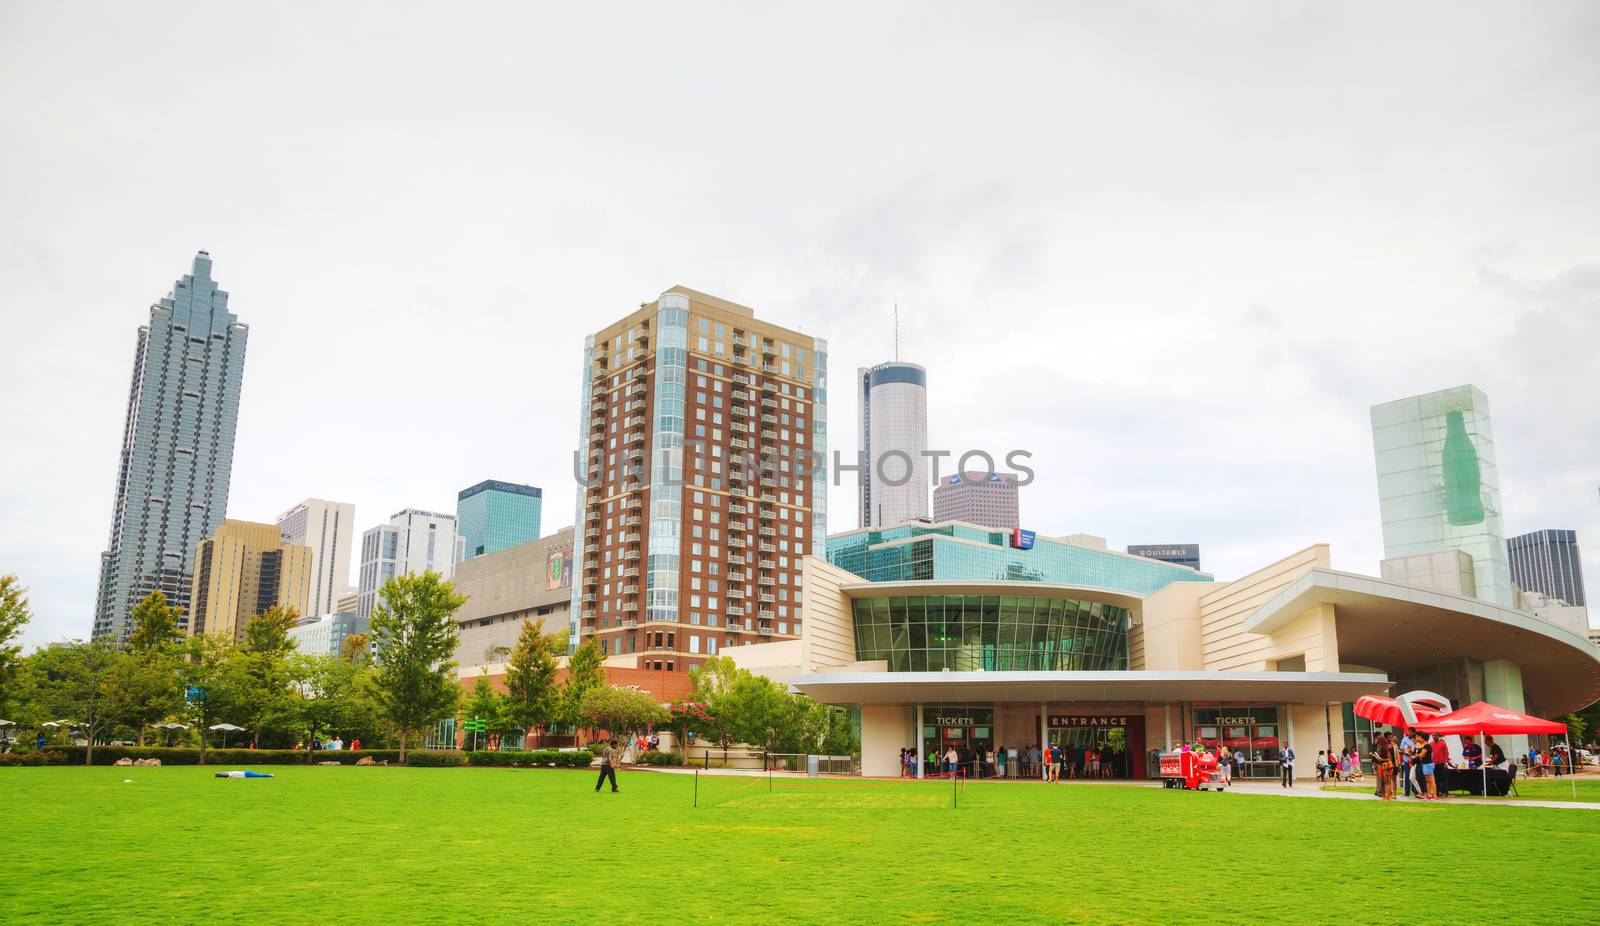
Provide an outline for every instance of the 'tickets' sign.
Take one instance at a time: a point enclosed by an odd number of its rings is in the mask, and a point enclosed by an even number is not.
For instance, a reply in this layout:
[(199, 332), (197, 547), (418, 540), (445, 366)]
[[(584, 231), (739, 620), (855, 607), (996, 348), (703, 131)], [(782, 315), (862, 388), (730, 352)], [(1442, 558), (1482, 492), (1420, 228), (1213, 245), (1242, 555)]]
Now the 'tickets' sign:
[(975, 718), (963, 716), (942, 716), (936, 715), (934, 719), (936, 724), (940, 726), (976, 726)]
[(1049, 727), (1054, 728), (1081, 729), (1092, 729), (1125, 727), (1129, 725), (1129, 717), (1125, 715), (1051, 715), (1048, 720)]

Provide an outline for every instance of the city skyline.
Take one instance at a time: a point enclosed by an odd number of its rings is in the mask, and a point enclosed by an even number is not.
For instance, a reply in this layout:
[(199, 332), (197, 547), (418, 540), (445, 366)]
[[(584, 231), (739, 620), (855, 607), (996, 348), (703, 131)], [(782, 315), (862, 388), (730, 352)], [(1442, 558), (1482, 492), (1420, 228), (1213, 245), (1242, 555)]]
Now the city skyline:
[[(1033, 450), (1024, 526), (1052, 534), (1096, 532), (1116, 546), (1170, 537), (1202, 544), (1209, 571), (1227, 578), (1315, 541), (1333, 543), (1337, 565), (1372, 575), (1383, 554), (1367, 407), (1469, 381), (1491, 396), (1506, 536), (1557, 526), (1577, 530), (1588, 583), (1600, 582), (1600, 436), (1584, 426), (1600, 353), (1593, 162), (1600, 154), (1585, 89), (1600, 67), (1568, 38), (1593, 29), (1593, 13), (1570, 7), (1531, 23), (1509, 11), (1476, 8), (1442, 21), (1418, 9), (1331, 26), (1287, 13), (1179, 13), (1183, 28), (1152, 36), (1120, 11), (1037, 20), (1005, 55), (981, 51), (964, 93), (928, 63), (943, 34), (869, 10), (858, 25), (872, 53), (802, 22), (737, 22), (779, 49), (834, 43), (841, 67), (823, 75), (774, 68), (746, 42), (731, 50), (750, 87), (782, 104), (755, 113), (716, 76), (673, 62), (639, 75), (665, 11), (616, 36), (618, 71), (570, 96), (544, 90), (581, 65), (583, 41), (524, 62), (509, 43), (531, 14), (515, 12), (475, 55), (490, 71), (413, 77), (415, 43), (445, 48), (460, 37), (419, 16), (394, 22), (413, 50), (377, 45), (334, 56), (226, 9), (154, 30), (128, 10), (106, 6), (87, 30), (64, 10), (7, 10), (0, 71), (20, 83), (81, 42), (86, 66), (0, 104), (8, 123), (35, 127), (0, 159), (13, 218), (0, 243), (12, 280), (3, 314), (27, 356), (0, 373), (0, 440), (13, 449), (0, 499), (13, 527), (0, 541), (0, 570), (19, 574), (36, 610), (25, 644), (88, 635), (128, 385), (128, 337), (185, 256), (210, 249), (252, 334), (227, 517), (265, 522), (308, 494), (354, 502), (362, 526), (409, 505), (451, 512), (456, 491), (492, 472), (544, 488), (565, 513), (582, 336), (673, 281), (760, 308), (762, 315), (830, 342), (835, 374), (831, 450), (857, 450), (837, 374), (888, 358), (893, 300), (909, 308), (901, 346), (936, 382), (928, 433), (951, 449)], [(154, 128), (199, 111), (252, 125), (198, 151), (169, 145)], [(679, 121), (666, 100), (704, 99), (685, 123), (709, 144), (633, 159), (639, 137)], [(830, 532), (855, 527), (855, 484), (829, 488)], [(1282, 67), (1293, 55), (1374, 62), (1358, 75)], [(537, 22), (579, 36), (600, 27), (576, 10)], [(639, 214), (678, 215), (672, 235), (643, 233)], [(862, 95), (886, 119), (861, 122), (838, 104)], [(267, 80), (286, 47), (297, 57), (294, 81)], [(956, 23), (978, 31), (1018, 26), (1000, 14)], [(1017, 108), (1074, 113), (1064, 120), (1016, 120)], [(908, 96), (910, 86), (936, 90), (945, 115)], [(202, 38), (219, 27), (241, 37), (225, 50)], [(1176, 37), (1188, 29), (1216, 40), (1198, 51)], [(406, 128), (453, 119), (444, 138)], [(974, 130), (947, 137), (952, 118)]]

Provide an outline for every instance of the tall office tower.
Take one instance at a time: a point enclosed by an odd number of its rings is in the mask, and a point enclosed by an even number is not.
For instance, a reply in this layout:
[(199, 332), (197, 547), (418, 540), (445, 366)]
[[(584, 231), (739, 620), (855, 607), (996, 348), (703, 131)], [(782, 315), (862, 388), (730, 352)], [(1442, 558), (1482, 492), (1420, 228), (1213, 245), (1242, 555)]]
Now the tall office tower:
[(928, 517), (929, 482), (927, 463), (927, 413), (925, 369), (919, 365), (894, 361), (856, 370), (859, 412), (858, 435), (865, 468), (859, 476), (860, 527), (892, 525), (915, 517)]
[(313, 551), (309, 547), (282, 540), (278, 525), (226, 519), (212, 536), (198, 542), (191, 594), (193, 609), (188, 631), (195, 635), (207, 633), (240, 640), (249, 621), (274, 606), (292, 607), (302, 615), (307, 614), (311, 583)]
[(1157, 545), (1131, 545), (1126, 548), (1127, 553), (1178, 565), (1186, 566), (1199, 571), (1201, 567), (1200, 562), (1200, 549), (1198, 544), (1159, 544)]
[(968, 472), (945, 477), (934, 490), (932, 499), (933, 517), (936, 521), (961, 521), (975, 525), (1010, 530), (1020, 527), (1020, 520), (1017, 475), (1007, 473)]
[(354, 535), (354, 505), (314, 498), (305, 500), (278, 517), (277, 522), (284, 542), (309, 546), (312, 552), (309, 616), (313, 617), (338, 612), (338, 599), (351, 591), (349, 584), (349, 567)]
[(1581, 561), (1575, 530), (1547, 529), (1528, 533), (1507, 539), (1511, 579), (1522, 589), (1540, 593), (1549, 598), (1558, 599), (1572, 606), (1586, 607)]
[(1514, 606), (1503, 528), (1488, 397), (1474, 386), (1466, 385), (1371, 406), (1370, 410), (1376, 462), (1385, 555), (1389, 560), (1460, 549), (1472, 558), (1477, 597), (1506, 607)]
[(539, 539), (542, 501), (542, 490), (534, 486), (488, 480), (461, 491), (458, 495), (458, 525), (464, 547), (463, 560), (503, 550)]
[(397, 575), (410, 575), (432, 570), (447, 579), (452, 576), (455, 564), (460, 558), (462, 545), (457, 532), (457, 521), (454, 515), (406, 508), (393, 515), (389, 523), (372, 528), (363, 533), (358, 585), (357, 614), (369, 618), (384, 581)]
[(826, 342), (757, 319), (752, 309), (677, 286), (637, 310), (586, 339), (580, 417), (586, 481), (577, 501), (575, 543), (580, 579), (573, 584), (572, 642), (597, 638), (609, 657), (634, 656), (638, 667), (685, 671), (727, 646), (799, 636), (802, 562), (807, 555), (826, 552)]
[(203, 250), (194, 258), (192, 272), (183, 276), (168, 295), (150, 308), (149, 323), (139, 327), (108, 547), (102, 554), (92, 638), (120, 641), (128, 635), (130, 608), (152, 591), (161, 590), (170, 604), (189, 612), (194, 552), (199, 541), (215, 532), (225, 515), (248, 330), (227, 308), (227, 293), (218, 289), (211, 276), (212, 259)]

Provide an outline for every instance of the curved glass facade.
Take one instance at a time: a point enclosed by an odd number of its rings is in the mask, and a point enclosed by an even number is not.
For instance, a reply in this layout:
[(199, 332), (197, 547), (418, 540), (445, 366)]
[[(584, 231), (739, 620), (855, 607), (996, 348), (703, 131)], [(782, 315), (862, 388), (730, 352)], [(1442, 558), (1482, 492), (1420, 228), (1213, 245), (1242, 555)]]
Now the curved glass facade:
[(919, 595), (855, 599), (853, 607), (857, 660), (887, 660), (889, 671), (926, 671), (1021, 670), (1076, 671), (1127, 670), (1127, 609), (1097, 602), (1029, 596)]

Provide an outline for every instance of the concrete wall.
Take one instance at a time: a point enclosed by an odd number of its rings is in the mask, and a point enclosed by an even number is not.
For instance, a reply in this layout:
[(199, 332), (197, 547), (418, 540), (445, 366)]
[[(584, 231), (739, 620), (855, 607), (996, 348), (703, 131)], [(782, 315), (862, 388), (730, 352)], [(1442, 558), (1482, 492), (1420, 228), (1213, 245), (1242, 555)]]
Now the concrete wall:
[(1167, 671), (1199, 670), (1203, 662), (1202, 630), (1200, 602), (1203, 596), (1216, 589), (1211, 584), (1194, 582), (1174, 582), (1164, 587), (1144, 600), (1140, 608), (1140, 624), (1130, 632), (1130, 668), (1134, 670)]
[(864, 705), (861, 709), (862, 770), (863, 776), (897, 777), (899, 773), (898, 761), (899, 749), (914, 748), (916, 744), (915, 733), (914, 708), (901, 705)]
[(524, 618), (542, 621), (545, 633), (566, 632), (571, 598), (571, 587), (548, 588), (548, 558), (551, 551), (572, 544), (572, 528), (567, 528), (539, 540), (459, 563), (452, 581), (458, 593), (468, 598), (456, 615), (459, 632), (455, 661), (464, 668), (504, 661), (518, 639)]
[(1200, 600), (1202, 670), (1266, 671), (1274, 669), (1278, 660), (1304, 654), (1306, 671), (1333, 671), (1338, 660), (1332, 608), (1312, 609), (1272, 636), (1243, 632), (1242, 621), (1281, 589), (1315, 566), (1332, 568), (1328, 545), (1318, 543), (1240, 579), (1208, 589)]

